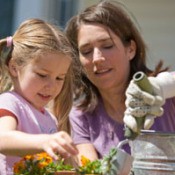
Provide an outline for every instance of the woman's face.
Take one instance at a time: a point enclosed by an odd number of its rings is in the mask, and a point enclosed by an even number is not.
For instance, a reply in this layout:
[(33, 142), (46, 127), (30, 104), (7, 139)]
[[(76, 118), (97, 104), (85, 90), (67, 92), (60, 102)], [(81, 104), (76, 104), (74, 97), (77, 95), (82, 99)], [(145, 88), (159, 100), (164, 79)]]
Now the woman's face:
[(131, 41), (131, 43), (129, 46), (125, 47), (119, 37), (113, 33), (110, 29), (108, 29), (101, 25), (97, 24), (81, 24), (78, 35), (78, 39), (79, 57), (80, 61), (83, 66), (88, 77), (93, 84), (101, 91), (105, 90), (109, 90), (109, 88), (116, 88), (126, 86), (130, 70), (130, 60), (132, 60), (135, 55), (135, 42)]

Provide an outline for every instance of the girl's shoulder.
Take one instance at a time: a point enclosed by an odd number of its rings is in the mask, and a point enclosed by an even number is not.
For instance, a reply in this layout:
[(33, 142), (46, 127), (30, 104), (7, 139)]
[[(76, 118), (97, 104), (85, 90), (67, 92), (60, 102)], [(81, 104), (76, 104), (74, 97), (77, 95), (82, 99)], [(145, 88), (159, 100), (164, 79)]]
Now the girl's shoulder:
[(15, 102), (19, 101), (19, 98), (17, 94), (11, 91), (10, 91), (8, 92), (7, 92), (0, 94), (0, 105), (3, 106), (9, 105), (12, 104), (14, 105)]
[(20, 111), (21, 107), (25, 105), (26, 102), (25, 101), (22, 97), (15, 92), (13, 91), (10, 91), (6, 92), (0, 95), (0, 108), (2, 109), (6, 109), (14, 113), (16, 111)]

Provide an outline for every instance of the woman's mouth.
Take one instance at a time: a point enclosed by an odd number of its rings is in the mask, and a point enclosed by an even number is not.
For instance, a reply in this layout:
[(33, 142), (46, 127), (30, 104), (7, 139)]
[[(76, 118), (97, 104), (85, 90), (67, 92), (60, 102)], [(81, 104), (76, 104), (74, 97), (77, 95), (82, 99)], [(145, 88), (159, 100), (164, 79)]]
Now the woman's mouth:
[(102, 75), (110, 72), (112, 69), (100, 69), (102, 70), (97, 70), (93, 72), (98, 75)]

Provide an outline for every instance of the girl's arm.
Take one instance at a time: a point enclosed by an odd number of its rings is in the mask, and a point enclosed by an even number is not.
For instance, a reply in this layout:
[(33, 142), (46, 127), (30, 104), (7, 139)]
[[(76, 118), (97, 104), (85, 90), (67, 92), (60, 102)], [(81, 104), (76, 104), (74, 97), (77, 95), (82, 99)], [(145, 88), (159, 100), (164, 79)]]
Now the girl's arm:
[(57, 154), (60, 154), (62, 157), (67, 158), (67, 157), (76, 155), (78, 152), (75, 146), (72, 141), (71, 137), (65, 132), (61, 131), (54, 134), (30, 134), (18, 131), (15, 130), (17, 125), (17, 122), (15, 118), (10, 116), (6, 116), (4, 117), (0, 117), (0, 152), (6, 155), (21, 156), (23, 156), (27, 154), (33, 154), (44, 151), (48, 153), (49, 155), (55, 159), (56, 159), (58, 158)]

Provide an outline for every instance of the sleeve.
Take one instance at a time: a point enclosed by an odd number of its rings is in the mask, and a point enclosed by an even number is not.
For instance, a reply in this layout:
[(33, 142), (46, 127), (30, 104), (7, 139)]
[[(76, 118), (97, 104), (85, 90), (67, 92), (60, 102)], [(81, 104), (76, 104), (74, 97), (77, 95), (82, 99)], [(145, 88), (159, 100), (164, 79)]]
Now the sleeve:
[(8, 116), (12, 116), (12, 117), (16, 118), (16, 117), (11, 111), (4, 109), (0, 108), (0, 117)]
[(165, 99), (170, 98), (175, 96), (175, 72), (163, 72), (159, 74), (158, 75), (156, 78), (158, 83), (162, 90), (163, 95)]
[(90, 143), (90, 139), (89, 124), (87, 118), (86, 113), (84, 113), (77, 109), (73, 107), (71, 111), (69, 116), (71, 127), (71, 132), (72, 138), (75, 144)]
[(17, 118), (17, 108), (14, 98), (13, 98), (8, 94), (1, 94), (0, 99), (0, 117), (6, 116), (8, 115), (13, 117), (17, 119), (15, 120), (19, 120)]

